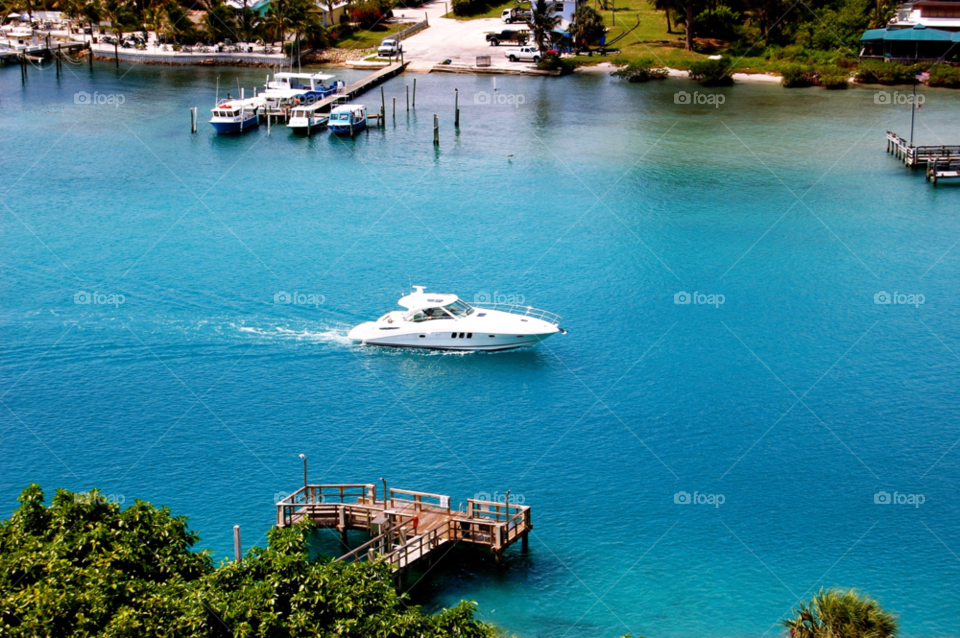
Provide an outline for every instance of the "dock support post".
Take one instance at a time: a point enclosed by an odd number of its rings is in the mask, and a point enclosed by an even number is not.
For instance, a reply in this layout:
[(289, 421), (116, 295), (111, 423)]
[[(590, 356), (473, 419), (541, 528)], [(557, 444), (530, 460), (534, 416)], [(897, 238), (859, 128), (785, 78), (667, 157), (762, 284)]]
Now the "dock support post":
[(267, 130), (269, 136), (271, 132), (271, 116), (268, 110), (267, 117)]
[(410, 106), (410, 102), (409, 85), (405, 85), (406, 99), (406, 109), (409, 114)]
[(91, 40), (88, 45), (89, 57), (89, 68), (92, 72), (93, 68), (93, 61), (94, 53), (92, 47), (93, 40), (92, 29), (91, 30)]
[(455, 88), (455, 127), (459, 128), (460, 124), (460, 120), (459, 99), (459, 93), (457, 88)]
[(118, 44), (118, 42), (119, 38), (116, 38), (114, 44), (115, 42), (115, 60), (116, 70), (119, 70)]
[(196, 135), (197, 131), (197, 107), (190, 108), (191, 120), (191, 133)]
[(521, 547), (522, 551), (526, 552), (529, 548), (528, 533), (524, 531), (521, 538)]
[(235, 561), (240, 562), (242, 558), (241, 537), (240, 526), (236, 524), (233, 528), (234, 536), (234, 549)]
[(437, 114), (434, 114), (434, 131), (433, 142), (434, 146), (439, 146), (439, 129), (438, 118)]
[(60, 77), (60, 45), (58, 44), (55, 61), (56, 76), (58, 80)]
[(21, 54), (20, 57), (21, 76), (22, 84), (25, 84), (26, 77), (25, 54)]
[(412, 105), (415, 111), (416, 97), (416, 83), (417, 81), (415, 77), (413, 80), (413, 96)]
[(392, 107), (393, 111), (392, 112), (393, 118), (395, 121), (396, 111), (396, 98), (395, 95), (392, 99)]

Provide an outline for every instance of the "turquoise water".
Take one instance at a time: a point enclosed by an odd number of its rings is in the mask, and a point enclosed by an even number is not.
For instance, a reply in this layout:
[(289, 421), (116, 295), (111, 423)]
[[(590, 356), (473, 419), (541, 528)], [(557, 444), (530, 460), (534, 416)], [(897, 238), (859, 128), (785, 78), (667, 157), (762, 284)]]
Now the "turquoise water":
[[(260, 542), (275, 516), (274, 497), (301, 482), (300, 452), (308, 455), (311, 482), (370, 482), (450, 494), (455, 505), (476, 494), (511, 491), (534, 509), (530, 552), (511, 549), (504, 568), (473, 552), (458, 551), (420, 581), (413, 600), (433, 608), (473, 598), (482, 617), (522, 636), (772, 637), (795, 601), (822, 586), (861, 587), (900, 615), (904, 636), (960, 636), (960, 420), (957, 282), (960, 230), (957, 186), (931, 186), (884, 153), (884, 130), (909, 131), (909, 113), (903, 106), (876, 104), (874, 88), (832, 93), (743, 84), (722, 91), (723, 105), (676, 104), (675, 93), (698, 88), (683, 81), (623, 86), (602, 75), (557, 79), (497, 78), (464, 76), (419, 75), (416, 111), (404, 111), (404, 76), (385, 84), (387, 102), (399, 98), (396, 119), (355, 139), (293, 138), (283, 128), (218, 139), (205, 121), (219, 72), (223, 86), (263, 84), (261, 69), (122, 68), (105, 65), (71, 67), (59, 83), (52, 72), (32, 70), (23, 89), (17, 67), (0, 68), (2, 218), (0, 300), (0, 498), (7, 514), (28, 482), (141, 498), (183, 513), (218, 557), (230, 554), (232, 525), (242, 525), (245, 546)], [(526, 351), (468, 355), (380, 350), (354, 346), (344, 337), (351, 326), (390, 310), (413, 283), (471, 299), (497, 293), (558, 313), (569, 332)], [(957, 143), (960, 94), (929, 89), (915, 126), (918, 142)], [(123, 103), (74, 104), (77, 91), (123, 96)], [(920, 505), (874, 503), (879, 492), (924, 496)], [(923, 296), (923, 304), (875, 304), (878, 292)], [(280, 290), (317, 296), (315, 305), (276, 305)], [(454, 87), (461, 91), (462, 128), (452, 129)], [(200, 132), (190, 136), (188, 107), (200, 107)], [(78, 292), (98, 293), (105, 303), (75, 304)], [(440, 148), (432, 146), (432, 114), (440, 114)], [(674, 302), (681, 290), (714, 304)], [(714, 503), (676, 504), (681, 491)]]

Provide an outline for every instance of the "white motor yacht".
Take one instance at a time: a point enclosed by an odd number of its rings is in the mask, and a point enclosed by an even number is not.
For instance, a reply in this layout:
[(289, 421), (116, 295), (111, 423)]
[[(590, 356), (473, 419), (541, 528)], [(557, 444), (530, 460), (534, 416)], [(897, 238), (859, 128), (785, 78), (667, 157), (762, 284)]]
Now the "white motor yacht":
[(400, 299), (398, 303), (407, 310), (389, 312), (377, 320), (360, 324), (349, 332), (349, 338), (367, 345), (469, 351), (490, 351), (511, 349), (535, 344), (557, 333), (567, 334), (559, 325), (560, 316), (546, 311), (519, 305), (478, 303), (468, 304), (452, 294), (426, 293), (424, 286), (414, 286), (415, 292)]

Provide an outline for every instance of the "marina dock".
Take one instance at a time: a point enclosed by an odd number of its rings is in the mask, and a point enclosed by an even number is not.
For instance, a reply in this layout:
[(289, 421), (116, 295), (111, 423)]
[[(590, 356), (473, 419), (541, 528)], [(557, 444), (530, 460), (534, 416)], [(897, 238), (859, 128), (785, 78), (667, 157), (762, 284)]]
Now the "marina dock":
[(910, 168), (926, 167), (926, 179), (935, 185), (939, 179), (960, 178), (960, 145), (916, 146), (911, 145), (908, 140), (891, 131), (886, 131), (887, 153), (892, 154)]
[(57, 55), (58, 51), (65, 53), (72, 53), (73, 51), (87, 49), (88, 43), (74, 41), (68, 42), (46, 41), (41, 40), (37, 42), (0, 48), (0, 61), (15, 63), (24, 57), (38, 61)]
[(391, 488), (378, 498), (377, 486), (373, 484), (332, 484), (328, 485), (306, 485), (277, 503), (277, 528), (283, 528), (309, 518), (322, 528), (338, 529), (345, 545), (348, 530), (365, 531), (371, 536), (369, 541), (335, 560), (354, 562), (382, 558), (397, 575), (423, 560), (431, 562), (436, 554), (443, 554), (459, 543), (489, 549), (499, 562), (504, 551), (519, 540), (525, 550), (528, 546), (528, 535), (532, 528), (530, 507), (509, 503), (509, 491), (504, 502), (466, 499), (466, 511), (451, 509), (449, 496), (445, 495)]

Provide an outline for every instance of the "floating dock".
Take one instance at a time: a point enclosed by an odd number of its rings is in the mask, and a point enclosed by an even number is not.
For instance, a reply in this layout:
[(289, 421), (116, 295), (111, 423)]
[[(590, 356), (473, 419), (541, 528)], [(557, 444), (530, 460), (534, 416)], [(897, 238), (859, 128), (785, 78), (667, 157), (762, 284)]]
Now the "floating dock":
[(329, 485), (306, 485), (277, 503), (277, 528), (287, 527), (308, 518), (322, 528), (338, 529), (345, 545), (347, 530), (365, 531), (372, 537), (368, 542), (336, 559), (349, 562), (371, 560), (379, 557), (386, 562), (394, 573), (399, 574), (420, 561), (432, 562), (434, 555), (443, 554), (458, 543), (489, 549), (499, 562), (505, 550), (518, 541), (527, 549), (529, 533), (532, 529), (530, 507), (509, 503), (509, 491), (503, 502), (467, 499), (466, 512), (450, 508), (450, 496), (438, 494), (391, 488), (378, 498), (376, 484), (333, 484)]

